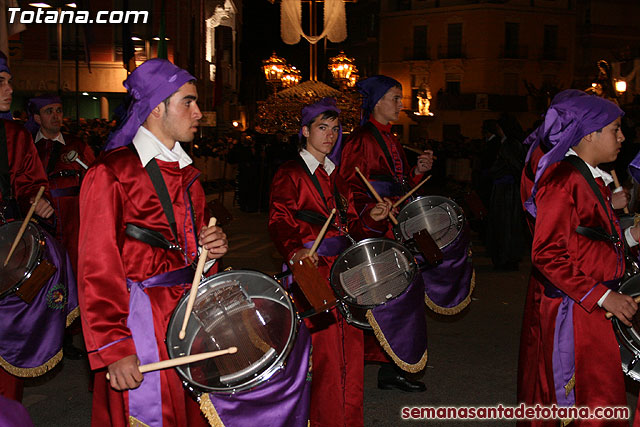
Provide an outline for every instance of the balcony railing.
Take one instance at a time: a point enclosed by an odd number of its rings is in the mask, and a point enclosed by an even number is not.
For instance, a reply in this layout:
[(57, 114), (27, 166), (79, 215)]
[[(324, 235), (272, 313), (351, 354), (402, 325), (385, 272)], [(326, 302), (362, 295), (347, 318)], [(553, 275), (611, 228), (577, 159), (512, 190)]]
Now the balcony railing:
[(567, 57), (567, 49), (558, 47), (548, 48), (543, 47), (540, 59), (544, 60), (553, 61), (566, 61)]
[(409, 47), (405, 47), (404, 52), (403, 59), (405, 60), (418, 61), (431, 60), (431, 53), (430, 55), (431, 48), (428, 44), (427, 46), (423, 48)]
[(450, 45), (447, 44), (443, 45), (438, 45), (438, 59), (461, 59), (466, 58), (466, 51), (465, 46), (459, 45)]
[(501, 46), (500, 53), (500, 58), (507, 59), (528, 59), (528, 46), (524, 45), (517, 45), (515, 46)]

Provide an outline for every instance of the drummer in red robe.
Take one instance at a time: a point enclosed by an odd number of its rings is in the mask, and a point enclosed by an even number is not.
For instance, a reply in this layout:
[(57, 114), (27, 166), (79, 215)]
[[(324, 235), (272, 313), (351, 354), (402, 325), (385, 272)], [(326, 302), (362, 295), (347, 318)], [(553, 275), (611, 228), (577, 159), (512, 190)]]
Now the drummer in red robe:
[[(219, 227), (206, 227), (209, 218), (203, 189), (198, 179), (199, 172), (191, 165), (192, 161), (178, 141), (192, 141), (202, 115), (197, 104), (195, 77), (165, 60), (151, 59), (139, 66), (124, 82), (131, 98), (126, 117), (107, 142), (106, 151), (87, 173), (80, 194), (79, 294), (84, 337), (95, 379), (93, 395), (92, 426), (148, 425), (153, 426), (185, 426), (206, 425), (206, 421), (195, 402), (185, 390), (175, 370), (169, 369), (141, 374), (137, 365), (168, 359), (165, 341), (168, 322), (177, 304), (189, 289), (194, 275), (192, 264), (198, 257), (199, 250), (207, 251), (209, 274), (218, 268), (212, 264), (227, 252), (227, 238)], [(130, 230), (154, 235), (151, 241)]]
[[(615, 160), (624, 137), (620, 129), (620, 118), (623, 113), (614, 103), (597, 97), (561, 93), (547, 111), (543, 125), (536, 132), (530, 153), (532, 171), (526, 183), (523, 178), (523, 199), (527, 195), (524, 205), (530, 215), (530, 227), (535, 220), (532, 253), (533, 268), (526, 304), (521, 343), (518, 399), (528, 404), (601, 407), (626, 406), (625, 388), (618, 346), (610, 321), (605, 318), (605, 311), (610, 311), (625, 324), (629, 323), (638, 306), (631, 297), (616, 292), (625, 268), (622, 238), (631, 246), (637, 245), (640, 232), (638, 227), (621, 230), (611, 203), (611, 192), (606, 186), (613, 178), (596, 166)], [(599, 228), (616, 240), (594, 238), (592, 231)], [(617, 425), (612, 419), (590, 425)], [(529, 424), (543, 425), (542, 419)], [(626, 420), (620, 420), (619, 425), (628, 425)]]
[[(350, 190), (340, 178), (337, 172), (333, 154), (338, 153), (342, 135), (338, 109), (333, 98), (326, 98), (303, 108), (300, 133), (301, 145), (299, 157), (282, 165), (272, 181), (269, 220), (269, 230), (271, 237), (282, 256), (292, 264), (308, 256), (312, 245), (332, 209), (336, 208), (337, 212), (317, 251), (312, 257), (322, 276), (328, 280), (331, 267), (339, 254), (351, 244), (345, 233), (347, 229), (355, 239), (363, 236), (365, 226), (370, 230), (377, 230), (378, 237), (386, 231), (386, 220), (391, 204), (389, 200), (377, 204), (360, 220), (354, 208)], [(310, 420), (311, 426), (363, 426), (363, 330), (350, 326), (334, 307), (327, 312), (308, 318), (313, 345)]]
[[(19, 219), (25, 216), (41, 185), (48, 189), (48, 184), (46, 176), (31, 137), (23, 126), (13, 122), (10, 111), (13, 90), (11, 83), (12, 75), (7, 63), (7, 57), (0, 51), (0, 117), (4, 135), (0, 134), (0, 223), (10, 219)], [(0, 367), (0, 395), (19, 401), (22, 399), (23, 379), (13, 376)], [(49, 196), (47, 192), (36, 205), (34, 213), (43, 218), (49, 218), (54, 212), (53, 208), (48, 200)]]
[[(377, 203), (354, 169), (358, 167), (380, 195), (395, 201), (423, 179), (425, 173), (431, 170), (433, 162), (433, 150), (427, 150), (419, 156), (416, 167), (410, 168), (401, 144), (391, 132), (391, 122), (398, 120), (399, 114), (403, 107), (402, 96), (402, 86), (398, 81), (388, 76), (375, 75), (356, 84), (359, 91), (363, 96), (361, 125), (345, 142), (342, 149), (340, 175), (348, 184), (352, 190), (356, 210), (363, 219)], [(410, 392), (421, 392), (426, 390), (424, 383), (407, 378), (403, 372), (392, 364), (373, 335), (366, 335), (366, 360), (382, 362), (378, 375), (378, 387), (384, 389), (396, 388)], [(394, 240), (392, 225), (389, 221), (386, 225), (385, 236)]]
[(29, 99), (28, 107), (29, 119), (25, 126), (32, 134), (43, 166), (48, 176), (53, 204), (56, 216), (56, 230), (55, 237), (62, 242), (70, 257), (76, 274), (77, 270), (79, 215), (79, 198), (80, 184), (88, 167), (94, 162), (95, 158), (93, 151), (84, 141), (77, 137), (61, 132), (61, 128), (63, 121), (63, 111), (62, 100), (56, 95), (43, 95)]

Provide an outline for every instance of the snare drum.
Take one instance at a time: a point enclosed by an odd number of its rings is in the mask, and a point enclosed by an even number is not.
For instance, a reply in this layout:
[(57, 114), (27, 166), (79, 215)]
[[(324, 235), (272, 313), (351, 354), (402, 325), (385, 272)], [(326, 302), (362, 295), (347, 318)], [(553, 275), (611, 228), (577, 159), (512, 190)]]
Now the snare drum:
[(381, 305), (396, 298), (404, 292), (412, 281), (417, 269), (416, 263), (410, 250), (403, 245), (393, 240), (381, 238), (369, 238), (361, 241), (345, 250), (333, 264), (330, 274), (330, 284), (341, 302), (338, 307), (348, 323), (363, 329), (371, 329), (365, 315), (367, 310)]
[(0, 299), (14, 293), (26, 302), (30, 303), (43, 286), (57, 270), (44, 256), (46, 246), (44, 235), (36, 224), (29, 222), (8, 264), (4, 267), (4, 262), (6, 258), (22, 224), (22, 221), (13, 221), (0, 226)]
[[(427, 196), (420, 197), (404, 206), (397, 216), (398, 224), (394, 228), (394, 234), (397, 240), (412, 246), (409, 241), (414, 237), (412, 236), (422, 230), (427, 230), (440, 249), (444, 249), (456, 239), (464, 225), (464, 215), (460, 206), (450, 199), (439, 196)], [(410, 248), (415, 251), (415, 247)]]
[[(627, 326), (614, 317), (612, 320), (615, 333), (619, 345), (623, 372), (631, 378), (640, 382), (640, 311), (637, 311), (632, 320), (632, 327)], [(627, 280), (620, 286), (619, 291), (624, 294), (634, 297), (640, 295), (640, 275), (637, 275)]]
[(204, 392), (233, 393), (251, 389), (267, 381), (282, 368), (294, 344), (299, 321), (290, 298), (282, 287), (271, 277), (257, 271), (238, 270), (223, 272), (202, 280), (187, 326), (185, 340), (180, 340), (178, 335), (181, 328), (188, 300), (188, 294), (182, 298), (173, 314), (168, 327), (166, 340), (169, 357), (173, 358), (223, 349), (233, 346), (237, 347), (237, 353), (177, 367), (178, 372), (186, 386), (198, 395)]

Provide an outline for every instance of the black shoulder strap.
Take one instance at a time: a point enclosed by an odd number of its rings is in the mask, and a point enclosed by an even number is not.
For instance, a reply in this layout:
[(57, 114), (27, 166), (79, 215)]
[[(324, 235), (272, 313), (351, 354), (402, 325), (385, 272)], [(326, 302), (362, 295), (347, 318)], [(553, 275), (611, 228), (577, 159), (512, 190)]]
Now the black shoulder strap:
[(52, 142), (53, 146), (50, 155), (46, 170), (47, 176), (51, 174), (55, 168), (55, 166), (60, 157), (62, 146), (62, 144), (58, 141), (53, 140)]
[[(333, 208), (329, 207), (319, 182), (316, 176), (312, 174), (305, 162), (299, 154), (296, 159), (301, 165), (303, 169), (312, 181), (328, 211), (330, 212)], [(338, 211), (340, 221), (344, 226), (347, 222), (346, 208), (341, 201), (339, 191), (338, 193), (337, 187), (334, 182), (334, 199), (337, 211)], [(305, 221), (310, 222), (303, 218), (298, 218)], [(337, 173), (336, 169), (333, 173)], [(326, 217), (324, 220), (326, 221)]]
[(603, 208), (606, 215), (609, 220), (611, 229), (611, 235), (619, 239), (619, 235), (609, 214), (609, 211), (605, 202), (602, 196), (602, 194), (592, 174), (588, 168), (585, 162), (579, 157), (574, 155), (568, 156), (563, 160), (574, 166), (578, 170), (588, 183), (598, 199)]
[[(167, 187), (155, 158), (150, 160), (145, 168), (152, 182), (156, 192), (159, 198), (165, 214), (176, 242), (179, 243), (176, 221), (175, 218), (173, 208)], [(132, 143), (127, 146), (137, 153), (135, 147)]]
[(305, 162), (299, 154), (296, 158), (296, 160), (302, 167), (305, 172), (309, 177), (313, 183), (319, 194), (324, 204), (330, 212), (331, 208), (329, 207), (319, 182), (316, 176), (312, 174)]
[(370, 131), (374, 137), (383, 152), (389, 166), (392, 176), (397, 179), (395, 171), (395, 164), (390, 154), (386, 144), (379, 131), (374, 124), (369, 120), (363, 127)]
[(2, 195), (2, 199), (6, 201), (12, 197), (8, 156), (8, 152), (6, 136), (5, 124), (3, 120), (0, 120), (0, 194)]

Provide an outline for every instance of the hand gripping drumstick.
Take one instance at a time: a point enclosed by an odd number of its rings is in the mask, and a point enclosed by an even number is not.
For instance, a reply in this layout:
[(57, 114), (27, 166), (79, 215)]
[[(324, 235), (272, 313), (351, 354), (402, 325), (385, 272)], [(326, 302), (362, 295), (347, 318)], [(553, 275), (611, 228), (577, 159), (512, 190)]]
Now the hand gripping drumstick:
[[(621, 186), (615, 170), (611, 170), (610, 173), (614, 181), (614, 186), (615, 184), (616, 188), (620, 188)], [(629, 214), (629, 210), (627, 206), (626, 205), (623, 209), (623, 211), (625, 214)]]
[[(355, 169), (358, 174), (374, 197), (379, 203), (383, 203), (383, 200), (367, 179), (361, 172), (357, 166)], [(391, 221), (394, 225), (398, 225), (398, 222), (394, 215), (390, 212), (389, 212), (388, 216)]]
[(309, 252), (308, 257), (310, 257), (314, 254), (318, 247), (323, 237), (326, 232), (329, 225), (337, 209), (333, 208), (328, 218), (321, 229)]
[[(614, 314), (610, 312), (607, 311), (605, 315), (606, 319), (610, 319), (614, 317)], [(640, 302), (640, 295), (634, 298), (634, 303), (635, 301), (638, 305)]]
[(45, 186), (40, 186), (39, 190), (19, 230), (15, 238), (8, 254), (4, 262), (4, 267), (6, 267), (24, 233), (29, 222), (35, 210), (36, 206), (41, 198), (45, 189)]
[[(179, 339), (183, 340), (186, 334), (186, 328), (197, 294), (197, 290), (201, 281), (202, 275), (207, 258), (207, 250), (203, 247), (201, 252), (199, 258), (196, 270), (191, 288), (183, 322), (182, 327), (179, 333)], [(211, 217), (208, 227), (213, 227), (216, 223), (216, 217)]]
[(431, 175), (429, 175), (413, 188), (403, 196), (395, 202), (392, 206), (392, 208), (394, 208), (398, 206), (414, 193), (416, 191), (427, 181), (431, 178)]
[(68, 163), (76, 162), (80, 165), (87, 171), (88, 167), (85, 163), (80, 160), (77, 152), (73, 150), (72, 150), (63, 155), (63, 160)]
[[(144, 373), (192, 363), (228, 354), (232, 354), (237, 352), (237, 347), (230, 347), (224, 350), (202, 353), (175, 358), (152, 363), (138, 366), (140, 373)], [(107, 380), (111, 380), (108, 371), (106, 375)]]

